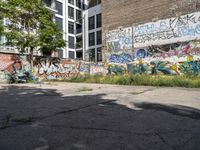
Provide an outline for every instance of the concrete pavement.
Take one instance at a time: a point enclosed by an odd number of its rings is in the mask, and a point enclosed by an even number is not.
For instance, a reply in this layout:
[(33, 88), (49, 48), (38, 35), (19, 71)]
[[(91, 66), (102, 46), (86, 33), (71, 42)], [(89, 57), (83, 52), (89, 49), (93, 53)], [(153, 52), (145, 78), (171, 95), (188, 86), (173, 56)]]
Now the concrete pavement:
[(47, 83), (43, 84), (22, 84), (14, 85), (0, 84), (0, 150), (200, 150), (200, 89), (172, 88), (164, 88), (137, 86), (125, 86), (109, 85), (68, 83)]

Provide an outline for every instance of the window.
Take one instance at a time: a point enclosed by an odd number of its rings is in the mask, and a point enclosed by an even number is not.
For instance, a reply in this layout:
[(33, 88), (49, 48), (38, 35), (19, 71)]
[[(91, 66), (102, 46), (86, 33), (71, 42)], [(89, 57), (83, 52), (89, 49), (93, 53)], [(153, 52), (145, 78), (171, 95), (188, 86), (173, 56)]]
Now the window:
[(102, 26), (102, 19), (101, 14), (97, 14), (99, 15), (96, 15), (96, 28), (98, 28)]
[(47, 5), (45, 6), (51, 7), (51, 0), (44, 0), (44, 3)]
[(98, 48), (97, 49), (97, 62), (101, 62), (102, 60), (102, 48), (100, 47)]
[(89, 3), (89, 8), (93, 7), (99, 4), (101, 4), (101, 0), (90, 0)]
[(96, 43), (97, 45), (102, 44), (102, 32), (101, 31), (97, 31), (96, 36)]
[(84, 59), (83, 58), (83, 52), (81, 51), (76, 51), (76, 58), (80, 60)]
[(93, 61), (94, 63), (95, 59), (95, 49), (89, 49), (89, 61)]
[(95, 28), (95, 17), (93, 16), (91, 17), (89, 17), (89, 24), (88, 22), (89, 28), (88, 26), (89, 30), (91, 30)]
[(82, 5), (82, 9), (85, 10), (87, 9), (87, 5), (83, 3)]
[(82, 36), (77, 36), (76, 39), (76, 47), (77, 49), (82, 48)]
[(68, 16), (70, 19), (74, 19), (74, 8), (73, 8), (69, 6), (68, 9)]
[(64, 14), (63, 13), (62, 4), (63, 3), (56, 1), (56, 10), (59, 12), (56, 12), (60, 15)]
[(55, 17), (55, 20), (57, 24), (59, 29), (62, 30), (63, 30), (63, 19), (58, 17)]
[(89, 33), (89, 46), (94, 46), (95, 44), (95, 33), (93, 32), (94, 33)]
[(75, 40), (75, 38), (71, 36), (69, 36), (68, 39), (68, 47), (74, 49), (75, 47), (75, 43), (74, 45), (75, 42), (74, 38)]
[(81, 22), (82, 14), (80, 10), (76, 10), (76, 20), (80, 22)]
[(73, 51), (69, 51), (69, 57), (70, 59), (74, 59), (74, 55), (75, 56)]
[(68, 32), (72, 34), (74, 34), (74, 23), (73, 22), (69, 22), (68, 25)]
[(73, 6), (74, 4), (74, 0), (68, 0), (68, 3), (72, 4)]
[(58, 56), (59, 58), (63, 58), (63, 51), (64, 50), (60, 49), (56, 52), (58, 52)]
[(82, 25), (80, 24), (76, 24), (76, 32), (77, 34), (82, 32)]
[(76, 6), (79, 8), (81, 8), (81, 0), (76, 0)]

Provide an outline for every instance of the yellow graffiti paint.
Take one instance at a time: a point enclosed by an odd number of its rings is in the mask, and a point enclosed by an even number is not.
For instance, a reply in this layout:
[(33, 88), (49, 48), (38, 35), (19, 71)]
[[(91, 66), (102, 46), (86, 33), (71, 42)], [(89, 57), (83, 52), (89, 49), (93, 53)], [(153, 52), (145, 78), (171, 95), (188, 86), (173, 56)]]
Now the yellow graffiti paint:
[(187, 61), (189, 61), (189, 62), (194, 60), (192, 55), (189, 54), (187, 57)]

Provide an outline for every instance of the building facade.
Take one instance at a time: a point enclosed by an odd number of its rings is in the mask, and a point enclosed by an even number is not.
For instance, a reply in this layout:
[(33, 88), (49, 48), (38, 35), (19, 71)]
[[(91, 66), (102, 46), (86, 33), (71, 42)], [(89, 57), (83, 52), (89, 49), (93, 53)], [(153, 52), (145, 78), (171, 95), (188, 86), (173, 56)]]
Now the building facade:
[[(63, 31), (63, 38), (66, 42), (66, 47), (62, 49), (57, 50), (58, 52), (58, 56), (61, 58), (82, 59), (83, 59), (82, 37), (82, 13), (84, 9), (84, 0), (43, 0), (47, 8), (52, 11), (53, 16), (53, 20), (57, 23), (59, 28)], [(19, 53), (17, 49), (13, 47), (4, 46), (0, 48), (1, 53), (2, 52), (9, 53)], [(5, 43), (5, 38), (1, 36), (1, 43)]]
[[(110, 45), (114, 49), (124, 50), (151, 46), (152, 45), (161, 45), (180, 42), (188, 41), (200, 38), (197, 34), (198, 31), (192, 35), (192, 34), (182, 32), (188, 32), (192, 31), (188, 28), (194, 28), (194, 30), (198, 30), (198, 13), (200, 10), (200, 2), (197, 0), (140, 0), (141, 1), (133, 0), (103, 0), (102, 5), (103, 39), (104, 39), (103, 43), (104, 51), (108, 50)], [(160, 37), (162, 36), (154, 33), (158, 33), (161, 34), (162, 30), (162, 34), (166, 34), (169, 36), (172, 34), (173, 38), (171, 37)], [(117, 39), (114, 39), (114, 36), (119, 39), (121, 37), (122, 41), (117, 43)], [(165, 32), (168, 31), (173, 30), (173, 33), (168, 32), (168, 33)], [(169, 40), (163, 38), (165, 38), (171, 39)], [(115, 41), (112, 44), (111, 41)], [(160, 36), (158, 38), (155, 36)], [(118, 34), (121, 33), (121, 35)]]
[[(102, 60), (101, 51), (102, 38), (101, 29), (102, 24), (101, 19), (101, 0), (94, 0), (90, 1), (86, 0), (43, 0), (47, 8), (52, 11), (53, 16), (53, 20), (57, 23), (59, 28), (63, 31), (63, 38), (66, 42), (66, 48), (58, 49), (56, 56), (61, 58), (65, 58), (81, 60), (93, 61), (97, 62)], [(18, 50), (13, 47), (10, 47), (1, 47), (0, 51), (8, 53), (18, 53)], [(1, 37), (1, 43), (5, 43), (5, 38)]]
[(141, 24), (158, 20), (174, 17), (187, 14), (194, 12), (196, 12), (200, 10), (200, 2), (197, 0), (106, 0), (102, 1), (102, 8), (103, 14), (102, 12), (103, 20), (103, 26), (104, 30), (108, 30), (115, 29), (121, 26), (125, 27), (129, 27), (133, 25), (134, 24)]
[(101, 13), (102, 13), (101, 5), (101, 1), (95, 0), (91, 1), (90, 0), (87, 4), (88, 8), (83, 12), (83, 15), (86, 21), (85, 22), (83, 25), (84, 30), (85, 28), (84, 37), (84, 42), (85, 56), (85, 60), (92, 62), (101, 62), (102, 60), (102, 17)]
[(45, 0), (46, 5), (50, 7), (51, 9), (55, 10), (54, 17), (55, 22), (57, 23), (59, 27), (63, 32), (63, 38), (66, 42), (66, 47), (62, 49), (58, 50), (58, 56), (61, 58), (79, 59), (83, 59), (82, 37), (82, 13), (84, 9), (84, 0)]

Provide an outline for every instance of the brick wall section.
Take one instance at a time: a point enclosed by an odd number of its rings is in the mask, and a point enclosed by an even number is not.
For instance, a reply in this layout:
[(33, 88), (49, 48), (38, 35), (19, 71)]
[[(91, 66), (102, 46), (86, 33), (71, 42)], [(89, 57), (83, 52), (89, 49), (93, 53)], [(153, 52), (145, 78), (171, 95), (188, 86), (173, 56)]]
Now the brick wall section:
[[(200, 1), (198, 0), (103, 0), (102, 3), (102, 32), (103, 32), (115, 29), (121, 26), (124, 27), (129, 27), (134, 25), (135, 24), (141, 24), (159, 20), (187, 14), (190, 13), (200, 11)], [(104, 38), (104, 33), (103, 35), (103, 61), (107, 60), (106, 59), (106, 55), (107, 50), (106, 46), (106, 42)]]
[(5, 71), (12, 72), (14, 68), (13, 67), (12, 65), (15, 63), (17, 68), (20, 68), (21, 64), (21, 62), (20, 55), (14, 54), (8, 54), (0, 53), (0, 71)]
[(103, 20), (103, 30), (111, 30), (116, 28), (120, 26), (127, 27), (131, 26), (135, 23), (140, 24), (158, 20), (163, 19), (174, 17), (178, 15), (182, 15), (198, 11), (200, 10), (200, 1), (198, 0), (103, 0), (102, 2), (102, 6), (103, 14), (102, 12)]

